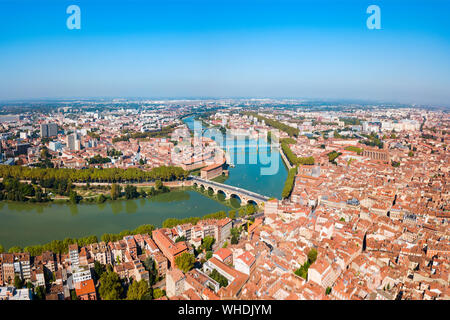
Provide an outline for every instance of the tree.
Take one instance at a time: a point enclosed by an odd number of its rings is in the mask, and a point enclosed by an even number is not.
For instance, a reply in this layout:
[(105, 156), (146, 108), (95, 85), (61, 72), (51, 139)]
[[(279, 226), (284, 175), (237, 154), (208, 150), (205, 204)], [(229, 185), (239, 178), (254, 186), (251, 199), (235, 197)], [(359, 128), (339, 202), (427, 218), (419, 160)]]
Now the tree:
[(15, 275), (14, 280), (14, 287), (16, 287), (18, 289), (22, 289), (23, 287), (23, 280), (17, 275)]
[(228, 243), (226, 240), (222, 247), (223, 248), (227, 248), (228, 247)]
[(100, 203), (104, 203), (106, 201), (106, 197), (102, 194), (100, 194), (97, 199), (97, 202)]
[(408, 154), (409, 157), (413, 157), (414, 156), (414, 152), (413, 151), (409, 151)]
[(229, 218), (231, 219), (235, 219), (236, 215), (236, 210), (230, 210), (229, 213)]
[(152, 257), (148, 257), (144, 262), (144, 267), (149, 273), (149, 282), (152, 287), (156, 282), (158, 278), (158, 271), (156, 263)]
[(133, 281), (131, 285), (129, 286), (127, 294), (127, 300), (140, 300), (149, 293), (149, 288), (148, 284), (145, 280), (141, 280), (139, 281)]
[(232, 227), (234, 228), (231, 228), (230, 232), (233, 237), (234, 235), (237, 239), (240, 235), (240, 232), (238, 228)]
[(291, 168), (288, 173), (288, 175), (286, 179), (284, 187), (282, 191), (282, 198), (288, 198), (290, 195), (294, 186), (295, 178), (297, 172), (297, 168)]
[(256, 211), (255, 206), (251, 204), (248, 204), (246, 208), (247, 214), (248, 215), (253, 215)]
[(211, 236), (205, 236), (202, 241), (202, 248), (206, 251), (211, 251), (212, 249), (212, 247), (215, 242), (215, 238)]
[(45, 300), (45, 295), (46, 291), (44, 286), (39, 286), (35, 288), (35, 296), (37, 300)]
[(18, 253), (23, 252), (23, 249), (21, 247), (17, 246), (13, 246), (9, 248), (8, 253)]
[(159, 179), (155, 181), (155, 188), (158, 190), (162, 189), (163, 185), (162, 181)]
[(154, 299), (158, 299), (166, 295), (165, 291), (159, 288), (157, 288), (153, 290), (153, 297)]
[(214, 268), (209, 276), (213, 279), (217, 281), (219, 283), (220, 287), (224, 287), (228, 286), (228, 280), (215, 269)]
[(213, 256), (213, 252), (211, 251), (207, 251), (206, 254), (206, 259), (208, 260)]
[(237, 237), (234, 235), (233, 235), (231, 239), (231, 244), (234, 244), (232, 245), (237, 244), (239, 243), (237, 242), (239, 242)]
[(187, 252), (185, 252), (180, 255), (176, 257), (175, 262), (176, 265), (181, 271), (186, 272), (187, 272), (193, 268), (195, 261), (195, 256)]
[(118, 274), (109, 269), (106, 273), (105, 271), (100, 278), (100, 282), (99, 293), (102, 300), (120, 300), (121, 295), (123, 291), (119, 276)]
[(139, 192), (138, 194), (136, 186), (132, 185), (127, 185), (125, 188), (125, 195), (126, 199), (133, 199), (138, 197), (139, 196)]
[(79, 203), (82, 197), (78, 195), (75, 191), (71, 191), (69, 195), (70, 201), (72, 204), (76, 204)]
[(331, 293), (332, 289), (331, 287), (327, 287), (326, 290), (325, 294), (328, 295)]
[(4, 248), (0, 243), (0, 253), (3, 253), (4, 252)]
[(186, 241), (186, 237), (184, 236), (180, 236), (176, 238), (175, 243), (179, 242)]
[(315, 262), (317, 258), (317, 256), (318, 254), (316, 249), (312, 248), (308, 253), (308, 262), (311, 264)]
[(121, 189), (120, 185), (114, 184), (114, 182), (111, 186), (111, 199), (114, 200), (115, 200), (120, 197)]
[(94, 262), (94, 272), (96, 276), (97, 279), (100, 279), (102, 275), (105, 271), (105, 267), (100, 263), (96, 260)]
[(76, 295), (76, 291), (74, 290), (70, 290), (71, 300), (75, 301), (78, 300), (78, 296)]
[(245, 208), (240, 208), (238, 212), (240, 218), (241, 216), (242, 218), (246, 216), (247, 214), (247, 210), (246, 212)]

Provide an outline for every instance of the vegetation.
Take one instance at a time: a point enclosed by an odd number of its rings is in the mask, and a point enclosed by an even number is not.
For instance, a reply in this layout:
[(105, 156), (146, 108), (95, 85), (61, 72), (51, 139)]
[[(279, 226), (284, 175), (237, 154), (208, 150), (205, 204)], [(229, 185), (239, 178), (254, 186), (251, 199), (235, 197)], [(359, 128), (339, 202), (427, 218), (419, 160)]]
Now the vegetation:
[(120, 197), (121, 191), (121, 186), (116, 184), (112, 184), (111, 187), (110, 195), (112, 200), (115, 200)]
[(228, 286), (228, 280), (215, 269), (213, 269), (209, 276), (213, 279), (219, 283), (220, 287), (224, 287)]
[(158, 299), (166, 295), (165, 291), (159, 288), (157, 288), (153, 290), (153, 297), (154, 299)]
[(295, 274), (307, 280), (308, 272), (309, 267), (316, 261), (317, 257), (317, 250), (313, 248), (308, 253), (308, 259), (301, 267), (294, 271)]
[(107, 155), (110, 157), (117, 158), (123, 155), (122, 151), (119, 151), (113, 148), (114, 149), (111, 149), (107, 151)]
[(99, 280), (100, 279), (102, 275), (106, 270), (105, 266), (101, 264), (101, 263), (96, 260), (94, 262), (94, 275), (97, 280)]
[(329, 153), (328, 154), (329, 162), (331, 162), (335, 163), (335, 161), (334, 160), (342, 154), (342, 153), (334, 151), (333, 151)]
[(111, 159), (107, 157), (103, 157), (100, 155), (96, 155), (93, 157), (88, 159), (88, 163), (91, 165), (92, 164), (101, 164), (110, 163), (111, 161)]
[(395, 161), (391, 160), (391, 163), (392, 167), (399, 167), (400, 166), (400, 162)]
[(380, 149), (382, 149), (384, 145), (382, 141), (379, 139), (378, 135), (372, 132), (370, 135), (364, 135), (368, 138), (367, 140), (359, 141), (359, 142), (369, 146), (376, 146)]
[(107, 272), (103, 273), (100, 279), (99, 294), (102, 300), (120, 300), (123, 292), (123, 288), (118, 274), (112, 271), (112, 269), (109, 265)]
[(361, 125), (361, 123), (360, 119), (356, 118), (339, 118), (340, 121), (344, 122), (345, 127), (346, 126), (351, 125)]
[(181, 271), (186, 272), (187, 272), (193, 268), (195, 261), (195, 256), (187, 252), (185, 252), (175, 258), (175, 263), (176, 265)]
[(152, 287), (158, 280), (158, 271), (156, 263), (152, 257), (148, 257), (144, 262), (143, 264), (145, 269), (149, 272), (149, 282)]
[(291, 165), (295, 166), (296, 165), (314, 165), (315, 161), (313, 157), (297, 157), (292, 151), (289, 146), (289, 144), (293, 144), (291, 140), (293, 139), (282, 139), (280, 140), (281, 144), (281, 147), (283, 152), (286, 156)]
[(231, 238), (231, 244), (237, 244), (239, 240), (240, 234), (241, 233), (239, 229), (237, 228), (231, 228), (230, 232), (231, 232), (232, 237)]
[(126, 134), (119, 137), (112, 138), (112, 142), (115, 143), (121, 141), (128, 141), (131, 139), (143, 139), (152, 138), (165, 137), (169, 137), (170, 135), (178, 125), (174, 124), (169, 126), (164, 127), (160, 130), (156, 131), (144, 132), (140, 132), (126, 133)]
[(285, 132), (290, 136), (298, 137), (299, 133), (299, 129), (297, 128), (292, 127), (285, 124), (276, 120), (271, 119), (261, 116), (256, 113), (252, 112), (244, 112), (244, 114), (249, 115), (256, 117), (259, 121), (263, 121), (268, 125), (275, 128)]
[(146, 297), (151, 295), (150, 290), (148, 284), (145, 280), (141, 280), (139, 281), (133, 281), (129, 287), (127, 293), (127, 300), (142, 300)]
[(284, 187), (282, 191), (282, 197), (286, 199), (287, 198), (289, 197), (291, 193), (294, 186), (295, 178), (297, 172), (297, 168), (293, 168), (289, 170), (288, 174)]
[(209, 219), (222, 219), (226, 217), (227, 217), (225, 211), (218, 211), (218, 212), (205, 215), (202, 217), (190, 217), (181, 219), (173, 218), (169, 218), (165, 220), (162, 224), (163, 228), (172, 228), (178, 225), (183, 224), (190, 223), (195, 224), (199, 221)]
[(101, 236), (101, 240), (105, 242), (105, 243), (118, 241), (119, 240), (126, 236), (130, 235), (143, 234), (151, 234), (154, 229), (155, 231), (155, 229), (154, 225), (148, 224), (144, 224), (146, 225), (142, 225), (131, 231), (129, 230), (124, 230), (117, 234), (112, 234), (108, 233), (104, 234)]
[(211, 236), (205, 236), (202, 240), (201, 248), (206, 251), (211, 251), (212, 249), (212, 247), (215, 242), (215, 238)]
[(180, 242), (186, 241), (186, 237), (184, 236), (180, 236), (176, 238), (175, 243)]
[(44, 180), (59, 181), (63, 180), (68, 184), (72, 182), (107, 182), (111, 183), (122, 182), (135, 182), (154, 181), (159, 179), (163, 181), (178, 180), (183, 180), (187, 178), (188, 172), (179, 167), (169, 166), (162, 166), (146, 171), (134, 168), (123, 169), (117, 168), (97, 168), (79, 169), (57, 168), (35, 168), (13, 165), (15, 166), (4, 165), (0, 165), (0, 177), (5, 178), (14, 178), (24, 180), (40, 181)]
[(131, 185), (127, 185), (125, 188), (125, 196), (127, 200), (132, 199), (139, 197), (139, 192), (137, 192), (137, 190), (136, 186)]
[(34, 186), (30, 184), (21, 182), (16, 178), (9, 178), (4, 179), (2, 183), (0, 183), (0, 200), (21, 201), (28, 201), (41, 202), (48, 201), (47, 196), (42, 190), (39, 186)]
[(358, 147), (352, 146), (347, 146), (345, 149), (345, 150), (350, 151), (356, 152), (358, 155), (362, 154), (363, 150), (363, 149)]

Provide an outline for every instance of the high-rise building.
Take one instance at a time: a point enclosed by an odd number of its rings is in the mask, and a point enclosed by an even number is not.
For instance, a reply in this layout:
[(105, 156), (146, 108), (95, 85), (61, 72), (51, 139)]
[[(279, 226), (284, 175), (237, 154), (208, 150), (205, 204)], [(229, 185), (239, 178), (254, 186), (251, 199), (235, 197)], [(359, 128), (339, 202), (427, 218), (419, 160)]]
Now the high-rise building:
[(57, 124), (53, 123), (49, 123), (45, 124), (41, 124), (40, 127), (40, 132), (41, 138), (57, 136), (58, 131), (58, 127)]
[(76, 150), (77, 151), (81, 149), (81, 142), (77, 133), (73, 133), (69, 135), (68, 134), (66, 144), (67, 142), (67, 148), (72, 151)]

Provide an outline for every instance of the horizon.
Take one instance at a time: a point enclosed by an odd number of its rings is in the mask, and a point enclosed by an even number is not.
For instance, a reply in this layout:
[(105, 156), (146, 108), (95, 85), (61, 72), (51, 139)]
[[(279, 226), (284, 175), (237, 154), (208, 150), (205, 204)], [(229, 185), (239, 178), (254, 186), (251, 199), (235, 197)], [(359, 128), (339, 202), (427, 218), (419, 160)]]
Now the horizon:
[[(434, 0), (434, 7), (427, 7), (425, 1), (342, 1), (338, 4), (333, 1), (221, 1), (190, 0), (146, 1), (136, 0), (132, 2), (114, 1), (57, 1), (47, 0), (38, 2), (5, 0), (0, 3), (0, 68), (2, 75), (0, 82), (0, 102), (40, 100), (127, 99), (220, 99), (298, 99), (327, 101), (352, 100), (369, 103), (411, 104), (450, 107), (450, 23), (446, 14), (450, 9), (450, 3), (442, 0)], [(69, 16), (65, 9), (74, 2), (81, 8), (81, 30), (69, 30), (65, 24)], [(372, 4), (379, 5), (381, 12), (381, 30), (369, 30), (365, 24), (369, 16), (365, 10)], [(22, 10), (24, 4), (37, 5), (27, 11)]]

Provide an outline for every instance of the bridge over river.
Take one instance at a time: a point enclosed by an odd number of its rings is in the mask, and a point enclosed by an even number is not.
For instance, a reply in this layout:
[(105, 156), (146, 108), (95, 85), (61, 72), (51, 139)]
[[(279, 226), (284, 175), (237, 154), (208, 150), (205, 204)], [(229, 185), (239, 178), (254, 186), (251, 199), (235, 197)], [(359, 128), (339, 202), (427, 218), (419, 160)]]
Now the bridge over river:
[(189, 176), (193, 180), (193, 184), (199, 187), (203, 186), (206, 189), (211, 188), (215, 194), (221, 192), (225, 194), (225, 198), (229, 199), (234, 196), (236, 196), (240, 198), (242, 204), (244, 205), (248, 203), (254, 203), (261, 207), (265, 202), (269, 200), (269, 198), (265, 196), (237, 187), (219, 183), (213, 181), (207, 180), (194, 176)]

